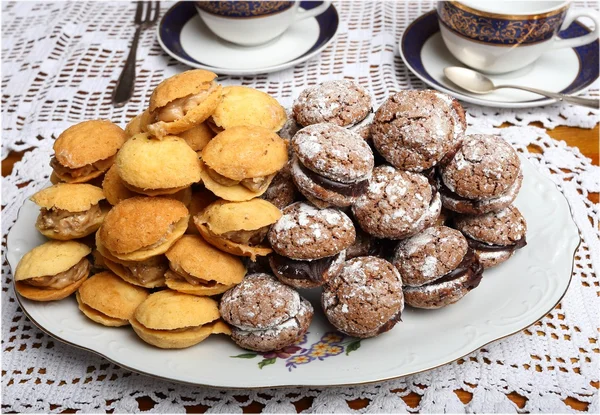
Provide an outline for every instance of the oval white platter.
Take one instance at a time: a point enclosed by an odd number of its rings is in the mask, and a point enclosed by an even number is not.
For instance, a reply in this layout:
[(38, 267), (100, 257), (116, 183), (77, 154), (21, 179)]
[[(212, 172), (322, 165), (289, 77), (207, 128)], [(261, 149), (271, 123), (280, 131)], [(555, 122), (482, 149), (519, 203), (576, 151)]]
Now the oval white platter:
[[(496, 268), (485, 271), (481, 285), (458, 303), (436, 311), (406, 309), (399, 324), (391, 331), (375, 338), (360, 341), (338, 335), (327, 322), (320, 310), (318, 290), (306, 294), (313, 303), (316, 313), (308, 335), (298, 347), (280, 353), (265, 356), (243, 351), (223, 335), (213, 336), (196, 346), (181, 350), (160, 350), (141, 341), (130, 328), (108, 328), (92, 322), (80, 314), (74, 296), (59, 302), (39, 303), (17, 297), (24, 311), (33, 323), (56, 339), (101, 355), (119, 365), (137, 372), (174, 381), (228, 388), (247, 388), (289, 386), (330, 386), (367, 383), (399, 377), (430, 369), (453, 361), (489, 343), (520, 331), (540, 319), (561, 300), (570, 283), (574, 254), (580, 240), (577, 228), (572, 219), (567, 201), (552, 182), (540, 174), (527, 160), (522, 159), (524, 178), (522, 189), (515, 203), (528, 222), (527, 246), (516, 253), (512, 259)], [(46, 240), (35, 229), (34, 224), (39, 211), (36, 205), (27, 200), (9, 234), (7, 257), (11, 267), (15, 268), (22, 255)]]

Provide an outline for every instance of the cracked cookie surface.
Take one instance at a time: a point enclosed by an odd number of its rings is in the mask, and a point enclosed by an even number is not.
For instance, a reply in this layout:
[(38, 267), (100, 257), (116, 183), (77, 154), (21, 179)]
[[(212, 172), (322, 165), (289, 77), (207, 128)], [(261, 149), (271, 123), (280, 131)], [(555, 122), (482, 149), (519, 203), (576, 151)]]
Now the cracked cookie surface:
[(345, 263), (340, 273), (325, 286), (322, 296), (322, 303), (323, 309), (329, 321), (339, 330), (349, 335), (363, 338), (375, 336), (389, 330), (399, 321), (404, 304), (400, 274), (392, 264), (380, 258), (371, 256), (355, 258)]
[(341, 126), (349, 126), (357, 123), (365, 118), (371, 110), (372, 102), (370, 94), (361, 86), (351, 80), (334, 80), (304, 89), (294, 103), (292, 108), (293, 116), (296, 122), (304, 126), (325, 122), (329, 122)]
[(443, 183), (453, 192), (463, 197), (476, 200), (497, 197), (508, 190), (515, 183), (520, 172), (520, 161), (516, 152), (511, 145), (499, 136), (478, 134), (466, 137), (462, 145), (453, 158), (441, 171)]

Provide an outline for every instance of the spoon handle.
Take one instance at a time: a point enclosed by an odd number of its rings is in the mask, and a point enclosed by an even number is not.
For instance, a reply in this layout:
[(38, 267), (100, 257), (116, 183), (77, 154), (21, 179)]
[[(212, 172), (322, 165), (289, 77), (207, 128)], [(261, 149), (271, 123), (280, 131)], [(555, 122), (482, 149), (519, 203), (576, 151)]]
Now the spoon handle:
[(510, 88), (523, 90), (545, 96), (576, 105), (578, 105), (596, 109), (600, 108), (600, 100), (598, 99), (586, 98), (557, 93), (552, 92), (528, 87), (513, 85), (497, 85), (496, 89), (506, 88)]

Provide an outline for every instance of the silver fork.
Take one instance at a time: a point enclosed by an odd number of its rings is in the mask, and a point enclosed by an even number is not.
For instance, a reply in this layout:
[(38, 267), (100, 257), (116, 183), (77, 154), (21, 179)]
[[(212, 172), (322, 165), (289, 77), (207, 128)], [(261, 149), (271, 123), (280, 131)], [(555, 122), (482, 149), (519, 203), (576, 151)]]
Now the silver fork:
[(136, 26), (136, 29), (130, 50), (124, 67), (115, 87), (112, 98), (113, 105), (116, 107), (121, 107), (127, 103), (133, 95), (136, 72), (136, 56), (139, 39), (142, 30), (152, 25), (158, 20), (160, 9), (160, 5), (159, 1), (138, 1), (134, 22)]

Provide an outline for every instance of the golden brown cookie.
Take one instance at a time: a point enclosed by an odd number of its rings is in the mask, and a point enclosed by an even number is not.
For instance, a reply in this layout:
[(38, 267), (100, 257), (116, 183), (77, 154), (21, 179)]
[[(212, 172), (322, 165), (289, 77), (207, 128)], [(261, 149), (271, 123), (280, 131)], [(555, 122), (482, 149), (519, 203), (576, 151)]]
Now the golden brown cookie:
[(241, 259), (215, 248), (198, 235), (184, 235), (167, 251), (166, 256), (169, 260), (169, 270), (165, 273), (166, 285), (173, 290), (195, 295), (214, 295), (223, 293), (242, 281), (246, 271)]
[(183, 132), (177, 134), (180, 138), (184, 139), (191, 148), (199, 154), (208, 143), (215, 135), (215, 134), (211, 129), (206, 122), (204, 122), (190, 129)]
[(92, 251), (87, 245), (73, 241), (49, 241), (37, 247), (25, 254), (18, 264), (14, 274), (16, 291), (24, 297), (36, 301), (45, 301), (60, 300), (74, 293), (88, 276), (91, 266), (86, 256)]
[(85, 281), (79, 288), (76, 297), (80, 309), (87, 317), (96, 322), (108, 326), (121, 326), (128, 325), (136, 308), (140, 304), (148, 297), (149, 293), (144, 289), (133, 285), (126, 282), (111, 272), (107, 271), (96, 274)]
[[(107, 200), (111, 205), (115, 205), (121, 201), (136, 196), (143, 196), (143, 195), (132, 191), (125, 186), (118, 174), (116, 166), (114, 164), (105, 175), (102, 184), (102, 188)], [(192, 192), (191, 187), (186, 187), (172, 194), (162, 196), (180, 201), (187, 206), (192, 202)]]
[(172, 244), (184, 234), (188, 223), (188, 211), (183, 203), (169, 198), (133, 197), (119, 203), (107, 214), (103, 223), (96, 235), (96, 242), (116, 258), (127, 261), (141, 261), (166, 252)]
[(127, 134), (118, 126), (107, 120), (90, 120), (72, 126), (59, 135), (53, 146), (55, 154), (50, 163), (55, 175), (62, 181), (72, 183), (83, 183), (99, 176), (110, 168), (113, 162), (115, 154), (127, 139)]
[(203, 168), (202, 177), (205, 186), (215, 194), (227, 200), (236, 201), (244, 201), (259, 196), (265, 192), (276, 173), (287, 163), (288, 155), (286, 142), (274, 133), (261, 127), (253, 126), (237, 126), (226, 130), (214, 137), (202, 151)]
[(191, 70), (176, 75), (161, 82), (152, 93), (149, 107), (151, 122), (146, 129), (150, 134), (160, 139), (170, 134), (175, 134), (185, 131), (202, 123), (213, 113), (221, 99), (222, 88), (215, 80), (217, 75), (211, 72), (203, 70)]
[(219, 314), (217, 302), (211, 298), (195, 296), (168, 290), (164, 290), (151, 294), (135, 311), (131, 323), (134, 330), (140, 338), (148, 343), (161, 348), (183, 348), (192, 346), (200, 342), (213, 333), (219, 333), (230, 334), (229, 328), (219, 320)]
[(91, 234), (99, 228), (108, 210), (100, 205), (100, 201), (105, 198), (102, 189), (88, 184), (79, 184), (59, 183), (36, 193), (30, 199), (42, 208), (34, 226), (45, 236), (52, 239), (65, 240), (80, 238)]
[(183, 139), (173, 136), (167, 136), (160, 140), (151, 139), (147, 134), (138, 134), (127, 141), (117, 155), (115, 163), (119, 175), (125, 187), (135, 192), (154, 196), (164, 194), (172, 194), (200, 180), (200, 165), (197, 154), (191, 149)]
[(236, 255), (250, 257), (254, 262), (257, 256), (265, 256), (272, 252), (271, 248), (267, 245), (263, 241), (271, 225), (279, 220), (281, 213), (279, 209), (269, 202), (261, 199), (253, 199), (246, 202), (230, 202), (222, 200), (213, 203), (194, 218), (194, 222), (203, 238), (214, 246), (226, 252)]
[(279, 131), (286, 122), (287, 118), (285, 110), (278, 102), (277, 100), (268, 94), (255, 89), (243, 86), (228, 86), (223, 88), (223, 95), (222, 99), (209, 120), (209, 124), (213, 130), (217, 133), (232, 127), (244, 125), (253, 125), (265, 128), (274, 132)]

